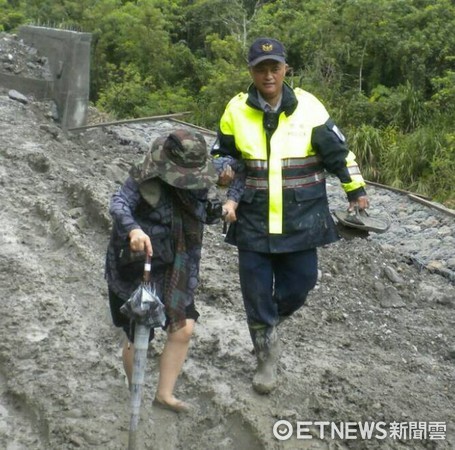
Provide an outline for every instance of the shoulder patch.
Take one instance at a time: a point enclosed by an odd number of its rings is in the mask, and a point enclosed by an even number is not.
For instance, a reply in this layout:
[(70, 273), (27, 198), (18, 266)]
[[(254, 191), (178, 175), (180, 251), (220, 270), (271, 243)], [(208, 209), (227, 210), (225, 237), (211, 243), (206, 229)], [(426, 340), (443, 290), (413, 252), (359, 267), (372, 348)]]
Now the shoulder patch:
[(336, 125), (334, 124), (332, 129), (330, 130), (333, 131), (335, 133), (341, 142), (345, 142), (346, 140), (345, 136), (342, 133)]

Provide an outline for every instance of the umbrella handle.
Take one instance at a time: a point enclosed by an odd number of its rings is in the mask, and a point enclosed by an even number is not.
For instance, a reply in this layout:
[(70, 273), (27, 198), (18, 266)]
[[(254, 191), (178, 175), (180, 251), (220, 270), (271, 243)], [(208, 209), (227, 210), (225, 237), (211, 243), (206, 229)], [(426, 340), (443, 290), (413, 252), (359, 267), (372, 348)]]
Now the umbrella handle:
[(151, 281), (151, 256), (148, 254), (146, 254), (146, 258), (144, 266), (143, 282), (148, 283)]

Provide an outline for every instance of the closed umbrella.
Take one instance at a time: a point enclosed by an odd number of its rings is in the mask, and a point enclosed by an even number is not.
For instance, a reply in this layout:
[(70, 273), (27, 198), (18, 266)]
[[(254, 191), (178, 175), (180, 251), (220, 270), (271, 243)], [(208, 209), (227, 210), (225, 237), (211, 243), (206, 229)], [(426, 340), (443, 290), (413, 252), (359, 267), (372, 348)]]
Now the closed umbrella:
[(121, 312), (129, 317), (135, 323), (134, 340), (134, 356), (130, 402), (131, 408), (129, 439), (128, 450), (136, 450), (136, 441), (139, 418), (142, 393), (149, 340), (150, 328), (163, 327), (166, 321), (164, 306), (159, 298), (151, 281), (151, 257), (147, 255), (144, 268), (143, 280), (139, 286), (121, 308)]

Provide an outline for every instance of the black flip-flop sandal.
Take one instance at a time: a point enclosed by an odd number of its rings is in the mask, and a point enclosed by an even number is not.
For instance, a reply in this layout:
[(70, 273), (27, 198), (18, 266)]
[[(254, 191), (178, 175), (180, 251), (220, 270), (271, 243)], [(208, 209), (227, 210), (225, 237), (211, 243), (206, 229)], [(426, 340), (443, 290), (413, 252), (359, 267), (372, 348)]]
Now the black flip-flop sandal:
[(390, 219), (384, 219), (377, 217), (373, 217), (368, 214), (366, 210), (360, 210), (356, 207), (353, 211), (341, 210), (336, 210), (333, 212), (335, 216), (341, 224), (345, 226), (367, 231), (370, 231), (378, 233), (382, 233), (388, 230), (390, 226)]

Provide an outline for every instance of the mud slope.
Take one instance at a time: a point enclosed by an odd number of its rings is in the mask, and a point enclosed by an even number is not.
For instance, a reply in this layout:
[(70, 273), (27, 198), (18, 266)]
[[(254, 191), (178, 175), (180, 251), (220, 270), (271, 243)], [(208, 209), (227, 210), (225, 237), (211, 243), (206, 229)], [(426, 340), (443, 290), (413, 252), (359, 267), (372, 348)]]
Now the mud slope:
[[(438, 250), (439, 265), (453, 271), (453, 219), (373, 189), (370, 194), (378, 209), (387, 207), (393, 221), (389, 237), (375, 237), (342, 241), (320, 251), (321, 278), (306, 307), (279, 329), (283, 347), (280, 364), (281, 386), (269, 397), (256, 396), (250, 385), (254, 364), (237, 281), (235, 248), (224, 244), (220, 224), (206, 228), (198, 303), (201, 317), (178, 388), (178, 394), (197, 405), (197, 412), (184, 418), (152, 408), (158, 358), (163, 344), (163, 333), (151, 344), (140, 425), (140, 440), (142, 449), (374, 449), (454, 449), (455, 287), (448, 277), (415, 266), (413, 256), (425, 247), (425, 235), (431, 223), (435, 234), (428, 260)], [(66, 136), (51, 119), (51, 104), (31, 102), (24, 104), (9, 98), (7, 91), (0, 91), (0, 329), (0, 447), (7, 449), (125, 449), (128, 441), (129, 403), (120, 358), (121, 334), (111, 325), (103, 276), (103, 263), (110, 225), (107, 209), (110, 195), (125, 177), (129, 164), (143, 154), (145, 146), (157, 133), (176, 125), (170, 122), (159, 122), (137, 128), (92, 129)], [(310, 426), (309, 438), (279, 441), (272, 435), (273, 424), (281, 418), (296, 426), (298, 421), (365, 422), (396, 422), (421, 429), (399, 439), (331, 439), (329, 427), (321, 440), (318, 427)], [(422, 423), (441, 422), (446, 425), (445, 440), (423, 438)], [(404, 224), (413, 214), (421, 218), (419, 227)], [(333, 194), (334, 205), (341, 202), (340, 194)]]

